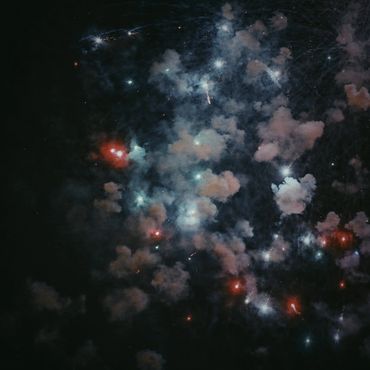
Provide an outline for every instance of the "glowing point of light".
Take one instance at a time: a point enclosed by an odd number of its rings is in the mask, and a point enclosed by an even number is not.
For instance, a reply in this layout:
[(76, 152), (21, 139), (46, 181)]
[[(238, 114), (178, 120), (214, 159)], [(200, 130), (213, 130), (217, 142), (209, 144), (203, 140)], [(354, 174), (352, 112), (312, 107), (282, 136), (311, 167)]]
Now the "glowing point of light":
[(200, 141), (196, 139), (194, 141), (194, 145), (199, 146), (200, 145)]
[(340, 340), (340, 336), (339, 332), (337, 332), (335, 333), (333, 338), (335, 342), (339, 342)]
[(214, 63), (214, 67), (218, 69), (221, 69), (224, 65), (224, 61), (221, 59), (216, 59)]
[(170, 68), (166, 68), (165, 71), (167, 73), (171, 72), (170, 71)]
[(188, 322), (192, 321), (192, 317), (190, 314), (186, 316), (186, 321)]
[(263, 314), (268, 314), (271, 310), (271, 308), (267, 302), (262, 304), (259, 307), (260, 312)]
[(266, 70), (266, 71), (273, 82), (279, 87), (281, 87), (280, 82), (279, 84), (279, 79), (281, 76), (281, 72), (277, 70), (271, 70), (271, 69), (267, 67)]
[(154, 242), (158, 242), (162, 237), (162, 232), (159, 230), (154, 230), (150, 232), (150, 237), (152, 238)]
[(155, 250), (159, 250), (159, 245), (156, 245), (155, 248)]
[(306, 337), (305, 339), (305, 343), (306, 345), (310, 345), (311, 343), (311, 338), (310, 337)]
[(326, 58), (329, 60), (333, 59), (332, 58), (330, 55)]
[(270, 259), (270, 253), (268, 252), (263, 252), (262, 256), (265, 261), (269, 261)]
[(203, 176), (199, 173), (198, 173), (194, 176), (195, 180), (200, 180), (202, 177)]
[(341, 280), (339, 283), (339, 287), (340, 289), (344, 289), (346, 286), (346, 284), (344, 280)]
[(127, 156), (126, 147), (119, 141), (114, 140), (103, 143), (99, 149), (102, 159), (113, 167), (118, 168), (125, 168), (128, 164), (128, 160)]
[(145, 201), (145, 200), (144, 196), (140, 195), (139, 194), (136, 198), (136, 204), (139, 206), (143, 205)]
[(321, 259), (322, 255), (323, 255), (321, 251), (318, 251), (315, 256), (316, 256), (316, 259)]
[(284, 166), (280, 169), (280, 173), (285, 177), (290, 175), (291, 174), (291, 170), (289, 166)]
[(331, 166), (335, 166), (335, 163), (333, 162), (331, 162)]
[(100, 37), (98, 36), (94, 38), (94, 40), (95, 44), (99, 45), (103, 43), (103, 39)]
[(230, 30), (229, 29), (228, 25), (225, 24), (221, 26), (221, 29), (226, 32)]
[(133, 80), (129, 79), (128, 81), (127, 79), (127, 84), (130, 85), (134, 84), (133, 83)]
[(290, 306), (293, 311), (297, 314), (301, 314), (300, 313), (297, 308), (295, 303), (291, 303)]
[(306, 235), (305, 235), (302, 240), (304, 244), (308, 246), (309, 245), (311, 244), (312, 238), (310, 234)]
[(287, 304), (287, 313), (291, 315), (301, 315), (301, 305), (299, 299), (296, 297), (292, 297), (288, 299)]
[(278, 239), (279, 235), (278, 234), (274, 234), (273, 237), (275, 240)]

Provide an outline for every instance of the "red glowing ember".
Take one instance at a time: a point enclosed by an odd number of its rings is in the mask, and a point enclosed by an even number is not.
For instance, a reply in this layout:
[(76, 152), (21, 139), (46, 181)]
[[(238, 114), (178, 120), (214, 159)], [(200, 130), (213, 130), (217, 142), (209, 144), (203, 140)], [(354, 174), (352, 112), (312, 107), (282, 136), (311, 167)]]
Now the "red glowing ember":
[(325, 247), (338, 247), (346, 249), (352, 247), (352, 246), (354, 242), (354, 236), (352, 232), (347, 230), (334, 230), (334, 231), (327, 235), (320, 237), (320, 241), (322, 246)]
[(339, 288), (341, 289), (345, 289), (346, 287), (346, 282), (343, 280), (342, 279), (339, 283)]
[(192, 317), (189, 313), (189, 315), (187, 315), (185, 319), (187, 322), (191, 322), (192, 321)]
[(103, 160), (112, 167), (119, 169), (127, 167), (128, 163), (128, 157), (127, 150), (123, 143), (119, 141), (109, 141), (102, 144), (100, 148), (100, 153)]
[(245, 291), (245, 282), (241, 279), (231, 279), (228, 284), (228, 288), (231, 294), (235, 295), (239, 295), (244, 293)]
[(297, 297), (290, 297), (287, 301), (286, 306), (286, 310), (288, 314), (292, 316), (301, 315), (302, 311), (302, 309), (300, 301)]
[(155, 229), (150, 232), (150, 238), (154, 241), (158, 242), (159, 241), (162, 239), (163, 235), (162, 231), (158, 229)]

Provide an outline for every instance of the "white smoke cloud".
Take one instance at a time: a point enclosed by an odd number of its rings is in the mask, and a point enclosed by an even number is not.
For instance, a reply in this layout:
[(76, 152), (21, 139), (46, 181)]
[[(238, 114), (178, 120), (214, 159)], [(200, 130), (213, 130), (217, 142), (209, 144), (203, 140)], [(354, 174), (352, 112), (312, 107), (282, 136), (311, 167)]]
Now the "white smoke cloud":
[(279, 238), (274, 239), (272, 243), (270, 248), (267, 251), (263, 252), (262, 257), (266, 262), (273, 262), (278, 263), (284, 261), (287, 257), (289, 253), (290, 247), (290, 243), (286, 241), (281, 237), (277, 237)]
[(288, 25), (288, 20), (286, 16), (282, 13), (277, 12), (271, 19), (271, 23), (272, 27), (276, 29), (278, 31), (285, 29)]
[(226, 202), (228, 198), (238, 192), (240, 188), (240, 184), (239, 180), (235, 177), (231, 171), (225, 171), (218, 175), (213, 174), (211, 170), (208, 169), (202, 173), (202, 180), (198, 187), (198, 193), (202, 196), (208, 197), (222, 202)]
[(280, 107), (275, 112), (267, 125), (259, 125), (258, 134), (263, 141), (259, 146), (254, 156), (257, 161), (270, 161), (276, 157), (280, 157), (286, 160), (293, 160), (297, 158), (307, 150), (312, 149), (316, 140), (322, 136), (324, 127), (324, 123), (320, 121), (312, 121), (300, 123), (293, 118), (289, 109), (285, 107)]
[(217, 208), (208, 197), (200, 197), (194, 199), (190, 201), (187, 201), (179, 206), (177, 221), (178, 226), (185, 230), (193, 230), (198, 228), (203, 221), (209, 220), (209, 221), (213, 220), (217, 213)]
[(326, 217), (324, 221), (320, 222), (317, 223), (316, 228), (320, 233), (332, 232), (333, 231), (337, 228), (340, 222), (340, 219), (338, 215), (334, 212), (329, 212)]
[(249, 221), (245, 220), (239, 220), (236, 225), (235, 228), (235, 232), (242, 237), (246, 238), (253, 237), (254, 235), (253, 231), (253, 227), (250, 225)]
[(130, 288), (118, 290), (112, 294), (107, 296), (104, 300), (104, 305), (110, 313), (111, 320), (124, 320), (129, 318), (136, 314), (142, 312), (147, 306), (149, 302), (149, 296), (139, 288), (134, 287)]
[(121, 213), (122, 208), (118, 202), (118, 200), (122, 199), (122, 191), (121, 193), (122, 186), (113, 182), (109, 182), (104, 184), (104, 190), (106, 194), (106, 199), (98, 199), (94, 200), (94, 206), (99, 209), (105, 212), (110, 213)]
[(162, 356), (162, 355), (152, 350), (142, 350), (144, 351), (139, 351), (136, 356), (138, 367), (141, 370), (162, 370), (164, 365), (165, 361)]
[(298, 180), (290, 177), (286, 177), (283, 183), (278, 186), (272, 183), (272, 190), (274, 194), (274, 198), (280, 210), (282, 211), (283, 215), (297, 214), (301, 214), (305, 209), (307, 204), (311, 201), (315, 191), (316, 187), (316, 180), (311, 174), (307, 174)]
[(362, 87), (358, 90), (357, 90), (355, 85), (353, 84), (349, 84), (344, 86), (345, 92), (347, 97), (348, 105), (351, 106), (364, 110), (367, 110), (370, 106), (370, 95), (367, 89), (368, 88)]
[(156, 254), (150, 252), (148, 248), (137, 249), (134, 253), (126, 246), (121, 246), (116, 248), (117, 256), (116, 260), (111, 263), (109, 267), (109, 271), (115, 276), (119, 278), (125, 277), (131, 274), (139, 272), (144, 268), (154, 266), (160, 261), (160, 257)]
[(353, 231), (357, 237), (361, 239), (365, 239), (370, 238), (370, 226), (368, 223), (368, 219), (367, 215), (363, 212), (357, 212), (355, 218), (345, 225), (346, 228)]
[(221, 8), (223, 17), (227, 19), (228, 21), (232, 21), (235, 17), (233, 11), (232, 12), (232, 7), (229, 3), (225, 3)]
[(175, 302), (184, 298), (187, 296), (189, 288), (188, 285), (188, 281), (191, 275), (186, 271), (184, 269), (184, 265), (180, 262), (176, 262), (173, 267), (169, 267), (164, 265), (160, 266), (158, 270), (154, 274), (153, 278), (151, 282), (152, 286), (158, 290), (165, 298), (172, 302)]
[(339, 259), (337, 259), (336, 263), (340, 268), (349, 272), (354, 269), (358, 267), (360, 263), (360, 258), (359, 254), (355, 252), (356, 253), (350, 253)]
[(32, 301), (35, 307), (39, 310), (45, 310), (57, 312), (60, 312), (66, 308), (71, 302), (71, 300), (62, 298), (56, 290), (52, 287), (43, 282), (31, 282), (30, 289), (32, 297)]
[(368, 222), (368, 216), (363, 212), (357, 212), (355, 218), (345, 225), (346, 228), (353, 231), (356, 236), (361, 239), (360, 252), (364, 255), (370, 255), (370, 226)]
[(197, 135), (193, 137), (185, 130), (179, 131), (179, 140), (169, 145), (169, 152), (173, 154), (190, 156), (197, 160), (219, 160), (222, 153), (226, 149), (225, 137), (219, 134), (213, 129), (205, 129), (200, 131)]

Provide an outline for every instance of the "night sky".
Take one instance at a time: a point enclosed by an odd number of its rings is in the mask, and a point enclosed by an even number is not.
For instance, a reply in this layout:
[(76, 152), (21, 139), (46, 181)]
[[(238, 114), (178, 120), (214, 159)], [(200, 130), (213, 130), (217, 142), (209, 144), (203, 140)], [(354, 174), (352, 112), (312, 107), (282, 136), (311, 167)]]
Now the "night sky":
[(7, 99), (4, 129), (5, 235), (0, 258), (2, 264), (0, 325), (1, 369), (105, 370), (260, 369), (370, 369), (370, 208), (370, 0), (335, 0), (166, 1), (146, 0), (14, 5), (2, 15), (11, 22), (5, 40), (7, 66), (4, 70)]

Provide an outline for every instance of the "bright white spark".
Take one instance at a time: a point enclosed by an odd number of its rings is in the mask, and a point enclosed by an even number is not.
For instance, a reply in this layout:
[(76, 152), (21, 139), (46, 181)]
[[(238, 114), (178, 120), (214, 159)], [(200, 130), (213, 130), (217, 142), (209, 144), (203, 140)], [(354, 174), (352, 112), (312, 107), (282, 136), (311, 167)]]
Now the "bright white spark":
[(203, 81), (201, 85), (204, 90), (205, 90), (207, 99), (207, 102), (210, 106), (211, 104), (211, 99), (209, 93), (209, 88), (208, 83), (207, 81)]
[(222, 31), (227, 32), (229, 31), (229, 28), (227, 24), (223, 24), (221, 27)]
[(304, 245), (308, 246), (311, 245), (314, 239), (312, 235), (313, 234), (307, 234), (305, 235), (301, 238), (301, 239)]
[(101, 45), (103, 43), (103, 39), (101, 37), (97, 36), (95, 38), (94, 36), (94, 41), (96, 45)]
[(267, 250), (266, 252), (263, 252), (262, 256), (265, 261), (268, 262), (270, 259), (270, 254)]
[(267, 67), (266, 70), (266, 71), (273, 82), (279, 87), (281, 87), (279, 80), (281, 76), (281, 72), (278, 70), (273, 70)]
[(221, 59), (216, 59), (214, 63), (214, 67), (217, 69), (221, 69), (224, 65), (225, 62)]
[(336, 343), (338, 343), (340, 340), (340, 336), (339, 332), (337, 332), (335, 333), (333, 338)]
[(291, 303), (290, 306), (294, 312), (298, 315), (302, 313), (298, 310), (297, 309), (295, 303)]
[(289, 166), (284, 166), (280, 169), (280, 173), (285, 177), (289, 176), (291, 174), (291, 170)]
[(136, 198), (136, 203), (138, 206), (142, 206), (144, 204), (145, 200), (144, 196), (140, 195), (139, 194)]

